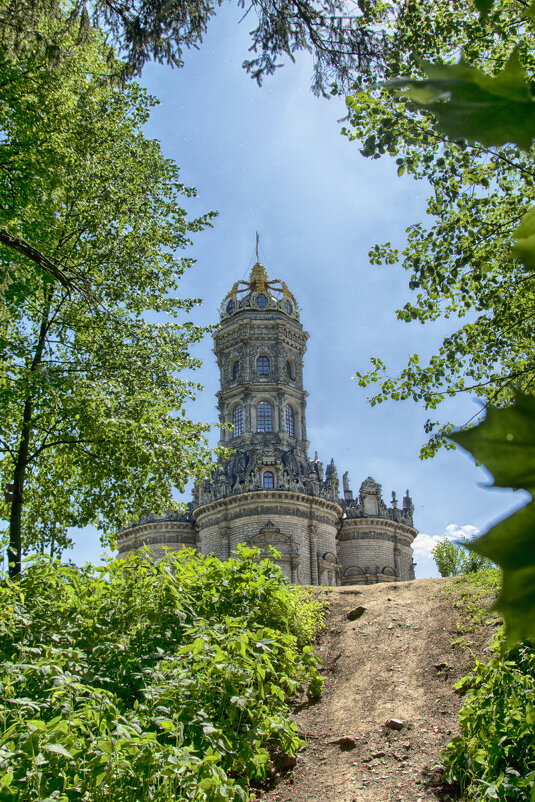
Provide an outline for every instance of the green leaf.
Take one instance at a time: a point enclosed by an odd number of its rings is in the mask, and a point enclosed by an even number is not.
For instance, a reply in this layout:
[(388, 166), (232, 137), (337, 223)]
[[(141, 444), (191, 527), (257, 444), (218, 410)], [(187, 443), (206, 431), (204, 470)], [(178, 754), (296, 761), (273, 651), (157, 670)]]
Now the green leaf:
[(213, 777), (208, 777), (203, 779), (199, 783), (199, 788), (203, 790), (210, 790), (218, 786), (219, 782), (217, 778)]
[(443, 65), (424, 62), (422, 65), (429, 79), (398, 79), (388, 82), (387, 86), (402, 88), (409, 98), (433, 111), (437, 118), (437, 127), (453, 139), (466, 139), (479, 142), (486, 146), (497, 146), (513, 143), (526, 150), (530, 149), (535, 133), (535, 106), (526, 75), (515, 48), (503, 70), (495, 75), (489, 75), (463, 62), (451, 65)]
[[(535, 640), (535, 503), (532, 501), (497, 524), (481, 537), (469, 544), (468, 548), (498, 564), (503, 570), (503, 585), (496, 606), (503, 615), (507, 626), (509, 640)], [(502, 487), (525, 488), (533, 494), (535, 486), (535, 397), (517, 394), (513, 405), (503, 409), (489, 408), (485, 420), (474, 428), (452, 434), (451, 439), (467, 450), (491, 472), (497, 485)]]
[(98, 787), (102, 784), (107, 775), (107, 770), (102, 771), (98, 772), (94, 778), (94, 784)]
[(66, 748), (59, 744), (43, 744), (43, 749), (47, 751), (52, 753), (61, 755), (73, 760), (73, 757)]
[(482, 462), (493, 476), (495, 485), (502, 487), (523, 488), (530, 490), (535, 489), (535, 396), (516, 394), (514, 405), (503, 409), (489, 407), (484, 420), (477, 426), (470, 429), (456, 432), (450, 436), (453, 441), (471, 453), (477, 461)]
[(491, 559), (502, 567), (504, 571), (517, 572), (527, 569), (535, 569), (535, 549), (529, 549), (530, 538), (535, 536), (535, 503), (530, 502), (492, 527), (486, 534), (467, 545), (470, 549)]
[(477, 9), (483, 17), (487, 16), (493, 5), (494, 0), (474, 0), (474, 3)]
[(38, 730), (44, 732), (48, 729), (45, 722), (39, 719), (29, 719), (27, 723), (28, 728), (32, 730)]
[(4, 773), (0, 778), (0, 787), (4, 788), (10, 785), (13, 779), (14, 775), (15, 774), (11, 771)]
[(519, 260), (528, 270), (535, 270), (535, 209), (531, 209), (524, 215), (518, 228), (515, 233), (517, 241), (512, 250), (513, 256)]

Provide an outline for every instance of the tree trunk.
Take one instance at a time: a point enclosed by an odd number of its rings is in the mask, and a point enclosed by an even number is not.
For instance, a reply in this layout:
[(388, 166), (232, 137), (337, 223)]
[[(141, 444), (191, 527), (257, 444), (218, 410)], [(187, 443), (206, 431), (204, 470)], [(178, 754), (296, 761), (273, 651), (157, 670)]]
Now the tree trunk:
[(12, 579), (21, 573), (22, 548), (21, 525), (24, 483), (28, 461), (32, 419), (32, 401), (31, 397), (25, 401), (22, 431), (13, 478), (14, 489), (10, 517), (8, 557), (9, 569), (9, 574)]
[[(33, 396), (29, 394), (25, 401), (24, 406), (22, 429), (13, 476), (13, 496), (11, 504), (9, 532), (8, 561), (10, 578), (16, 578), (21, 574), (22, 551), (22, 537), (21, 526), (24, 484), (30, 453), (30, 441), (32, 432), (33, 414)], [(50, 309), (52, 293), (45, 290), (44, 306), (41, 321), (39, 335), (29, 372), (35, 372), (41, 365), (49, 324)]]

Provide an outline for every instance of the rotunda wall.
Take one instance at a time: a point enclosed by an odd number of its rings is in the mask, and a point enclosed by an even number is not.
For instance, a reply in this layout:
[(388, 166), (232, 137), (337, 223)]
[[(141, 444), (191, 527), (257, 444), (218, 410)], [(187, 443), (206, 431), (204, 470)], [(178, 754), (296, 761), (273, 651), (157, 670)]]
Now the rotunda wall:
[[(385, 575), (391, 579), (405, 580), (414, 579), (411, 544), (417, 531), (406, 525), (385, 519), (362, 517), (364, 518), (343, 519), (339, 539), (339, 558), (342, 568), (342, 578), (347, 582), (348, 577), (346, 573), (350, 569), (359, 568), (364, 574)], [(357, 571), (350, 571), (350, 575), (358, 577)], [(389, 569), (393, 570), (393, 576)]]
[(185, 547), (196, 548), (196, 538), (192, 523), (187, 521), (155, 520), (155, 521), (132, 526), (118, 533), (117, 537), (118, 543), (118, 558), (126, 557), (130, 553), (145, 546), (155, 552), (157, 556), (163, 555), (165, 549), (176, 551)]
[[(200, 551), (205, 554), (209, 553), (226, 560), (241, 542), (267, 550), (269, 542), (285, 557), (285, 551), (292, 551), (295, 559), (281, 560), (281, 566), (290, 579), (298, 584), (318, 584), (318, 558), (325, 553), (336, 553), (336, 536), (341, 509), (338, 505), (319, 498), (291, 492), (263, 490), (220, 499), (196, 509), (194, 514), (200, 531)], [(294, 564), (294, 572), (291, 576), (282, 565), (286, 562)]]

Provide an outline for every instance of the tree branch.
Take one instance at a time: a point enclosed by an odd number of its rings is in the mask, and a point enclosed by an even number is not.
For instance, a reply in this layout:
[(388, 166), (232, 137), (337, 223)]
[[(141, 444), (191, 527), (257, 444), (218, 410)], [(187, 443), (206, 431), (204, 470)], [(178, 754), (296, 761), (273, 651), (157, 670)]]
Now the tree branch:
[(84, 296), (88, 300), (95, 301), (93, 294), (87, 286), (84, 288), (80, 287), (77, 280), (73, 277), (68, 275), (52, 260), (29, 243), (21, 238), (13, 236), (6, 228), (0, 228), (0, 242), (9, 248), (16, 251), (35, 263), (44, 271), (58, 280), (68, 291), (70, 296), (71, 291), (75, 291)]
[(65, 287), (69, 290), (75, 289), (74, 284), (58, 266), (42, 253), (24, 240), (13, 236), (4, 228), (0, 228), (0, 242), (10, 248), (16, 251), (32, 261), (59, 281)]
[(83, 443), (97, 444), (106, 442), (107, 441), (104, 439), (78, 438), (63, 439), (59, 439), (48, 443), (44, 443), (29, 456), (28, 460), (28, 464), (30, 463), (41, 453), (47, 449), (60, 445), (68, 445), (78, 447)]

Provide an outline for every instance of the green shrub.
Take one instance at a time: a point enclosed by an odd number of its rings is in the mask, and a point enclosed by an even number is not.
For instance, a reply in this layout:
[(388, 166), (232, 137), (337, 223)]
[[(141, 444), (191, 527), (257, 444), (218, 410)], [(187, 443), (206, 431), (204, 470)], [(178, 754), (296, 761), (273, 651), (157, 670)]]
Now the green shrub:
[(504, 639), (502, 634), (496, 647), (496, 655), (487, 664), (477, 661), (472, 673), (457, 683), (456, 688), (461, 691), (469, 689), (467, 699), (459, 714), (461, 734), (450, 743), (443, 755), (447, 779), (459, 784), (462, 800), (535, 800), (535, 651), (527, 645), (521, 645), (501, 656), (499, 650), (503, 645)]
[(447, 538), (440, 539), (432, 550), (431, 553), (441, 577), (457, 576), (468, 573), (473, 573), (493, 567), (494, 564), (488, 559), (474, 552), (467, 549), (466, 546), (478, 538), (469, 538), (465, 536), (461, 536), (456, 544)]
[(487, 567), (473, 573), (461, 574), (442, 587), (440, 593), (445, 596), (452, 596), (452, 604), (458, 614), (457, 631), (462, 635), (473, 633), (481, 633), (481, 627), (485, 622), (496, 624), (501, 622), (501, 616), (495, 611), (493, 607), (501, 587), (502, 575), (500, 569)]
[(100, 568), (68, 566), (41, 559), (31, 565), (19, 583), (3, 582), (0, 587), (0, 791), (2, 801), (121, 802), (180, 800), (247, 800), (248, 779), (265, 777), (271, 749), (294, 754), (301, 744), (294, 725), (289, 720), (286, 699), (309, 684), (316, 694), (321, 685), (314, 653), (308, 643), (320, 618), (320, 605), (299, 589), (289, 587), (272, 561), (256, 562), (252, 550), (243, 549), (237, 557), (225, 563), (184, 550), (157, 562), (136, 553), (127, 561), (113, 561)]

